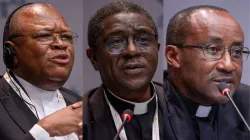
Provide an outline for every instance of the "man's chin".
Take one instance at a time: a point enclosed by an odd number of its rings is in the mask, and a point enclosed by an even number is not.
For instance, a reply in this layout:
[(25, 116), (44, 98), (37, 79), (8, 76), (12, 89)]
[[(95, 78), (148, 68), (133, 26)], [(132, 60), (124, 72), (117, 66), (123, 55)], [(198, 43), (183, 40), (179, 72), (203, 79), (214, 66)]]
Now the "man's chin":
[(46, 78), (46, 80), (47, 78), (50, 83), (54, 83), (62, 86), (67, 80), (69, 76), (70, 75), (62, 74), (54, 74), (50, 75), (47, 75)]
[(55, 77), (49, 77), (48, 79), (51, 81), (60, 82), (67, 81), (63, 78)]
[(130, 80), (132, 81), (127, 81), (123, 83), (123, 86), (127, 89), (133, 91), (144, 91), (145, 89), (145, 92), (150, 84), (150, 80), (149, 82), (146, 82), (146, 80)]
[(53, 70), (49, 71), (45, 71), (47, 72), (43, 75), (46, 75), (46, 78), (52, 81), (59, 82), (66, 81), (68, 79), (69, 75), (69, 71), (67, 70), (68, 71), (63, 70), (65, 71), (61, 70), (57, 70), (51, 71)]
[(225, 96), (223, 97), (218, 100), (218, 104), (224, 104), (228, 102), (229, 100), (229, 98)]
[(213, 104), (224, 104), (228, 102), (229, 100), (229, 98), (228, 97), (221, 94), (217, 96), (213, 99), (212, 100), (211, 102), (213, 102)]

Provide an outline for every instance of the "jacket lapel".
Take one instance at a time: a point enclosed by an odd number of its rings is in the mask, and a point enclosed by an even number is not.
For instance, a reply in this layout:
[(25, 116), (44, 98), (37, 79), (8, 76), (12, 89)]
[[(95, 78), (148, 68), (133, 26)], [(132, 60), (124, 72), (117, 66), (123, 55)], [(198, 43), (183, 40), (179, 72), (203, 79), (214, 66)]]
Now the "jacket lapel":
[(15, 92), (8, 84), (5, 80), (5, 79), (2, 78), (0, 81), (1, 87), (0, 87), (2, 91), (6, 93), (6, 96), (1, 95), (0, 98), (0, 100), (3, 105), (13, 120), (24, 132), (28, 132), (33, 126), (33, 125), (37, 123), (37, 121), (38, 121), (36, 117), (33, 113), (19, 96)]
[[(195, 130), (192, 123), (192, 120), (189, 115), (185, 108), (185, 107), (180, 100), (181, 100), (176, 94), (172, 86), (170, 86), (168, 79), (165, 79), (164, 84), (165, 99), (167, 104), (168, 115), (169, 121), (171, 125), (175, 136), (177, 140), (196, 140)], [(184, 130), (186, 131), (183, 131)]]
[(168, 102), (165, 99), (165, 95), (163, 89), (163, 87), (161, 87), (159, 88), (155, 83), (157, 97), (158, 97), (159, 104), (159, 108), (161, 111), (163, 115), (163, 120), (162, 120), (164, 123), (164, 139), (175, 140), (177, 139), (171, 125), (170, 119), (168, 118), (169, 116), (169, 111), (166, 104)]
[[(89, 119), (90, 123), (90, 127), (89, 128), (94, 132), (88, 132), (90, 138), (94, 140), (106, 138), (107, 139), (113, 139), (114, 135), (115, 137), (116, 130), (114, 126), (113, 120), (109, 109), (107, 104), (106, 104), (103, 92), (103, 87), (101, 86), (91, 94), (90, 94), (89, 98), (88, 109), (90, 112), (91, 116)], [(99, 134), (97, 135), (90, 135), (92, 134)], [(90, 97), (91, 95), (91, 99)]]
[(74, 103), (82, 100), (82, 97), (79, 95), (75, 93), (68, 89), (61, 87), (63, 88), (59, 88), (60, 93), (63, 95), (66, 105), (68, 106)]
[[(247, 129), (246, 128), (243, 123), (243, 122), (235, 110), (231, 102), (229, 102), (225, 104), (220, 106), (218, 112), (217, 118), (218, 126), (218, 139), (239, 140), (249, 140), (249, 135), (248, 130), (243, 130), (245, 129), (243, 128)], [(224, 126), (227, 126), (225, 129)]]

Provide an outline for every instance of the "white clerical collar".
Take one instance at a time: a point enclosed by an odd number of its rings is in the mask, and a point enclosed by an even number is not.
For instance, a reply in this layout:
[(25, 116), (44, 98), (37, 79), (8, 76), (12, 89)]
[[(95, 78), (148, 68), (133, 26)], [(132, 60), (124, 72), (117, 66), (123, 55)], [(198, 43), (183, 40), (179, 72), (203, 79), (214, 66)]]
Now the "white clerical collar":
[(34, 99), (43, 100), (51, 100), (53, 96), (57, 95), (57, 90), (51, 91), (44, 90), (37, 87), (31, 84), (25, 80), (20, 77), (16, 75), (15, 76), (20, 83), (26, 91), (29, 97)]
[(138, 115), (147, 113), (148, 109), (148, 103), (150, 103), (153, 98), (154, 100), (155, 95), (156, 97), (155, 87), (153, 83), (151, 81), (151, 83), (153, 86), (154, 90), (153, 90), (154, 92), (152, 97), (147, 101), (139, 103), (126, 100), (119, 97), (114, 94), (107, 88), (107, 89), (111, 95), (112, 95), (116, 98), (122, 101), (127, 103), (132, 104), (134, 105), (134, 109), (133, 111), (134, 115)]
[(194, 116), (199, 117), (208, 117), (208, 116), (211, 111), (212, 107), (210, 106), (205, 106), (199, 105), (198, 110), (197, 108), (196, 115)]

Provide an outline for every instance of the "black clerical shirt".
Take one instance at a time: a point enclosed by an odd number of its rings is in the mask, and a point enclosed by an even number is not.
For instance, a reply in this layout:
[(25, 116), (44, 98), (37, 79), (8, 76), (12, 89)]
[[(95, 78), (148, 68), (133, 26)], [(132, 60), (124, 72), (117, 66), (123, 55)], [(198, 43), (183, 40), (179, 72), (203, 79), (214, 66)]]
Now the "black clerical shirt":
[[(125, 129), (126, 135), (128, 139), (129, 140), (152, 140), (152, 130), (153, 118), (155, 113), (156, 105), (156, 99), (155, 95), (154, 97), (147, 105), (147, 112), (143, 114), (137, 115), (133, 115), (133, 117), (130, 122), (126, 123), (124, 127)], [(106, 89), (105, 90), (106, 94), (111, 104), (120, 115), (121, 117), (122, 115), (122, 113), (127, 109), (134, 111), (134, 105), (132, 104), (121, 100), (116, 97)], [(163, 140), (163, 122), (163, 116), (158, 104), (158, 109), (159, 127), (160, 139)], [(154, 89), (152, 84), (151, 86), (151, 90), (152, 98), (154, 94), (156, 95), (155, 91), (152, 89)], [(115, 128), (115, 123), (114, 126)]]
[(213, 105), (212, 108), (207, 117), (200, 117), (196, 116), (196, 113), (198, 109), (199, 105), (200, 104), (195, 103), (185, 96), (177, 89), (171, 84), (174, 94), (171, 96), (177, 96), (176, 100), (177, 99), (181, 99), (180, 103), (184, 103), (183, 104), (189, 115), (191, 117), (192, 123), (194, 126), (196, 136), (197, 140), (217, 140), (217, 126), (216, 117), (216, 112), (218, 108), (218, 105)]

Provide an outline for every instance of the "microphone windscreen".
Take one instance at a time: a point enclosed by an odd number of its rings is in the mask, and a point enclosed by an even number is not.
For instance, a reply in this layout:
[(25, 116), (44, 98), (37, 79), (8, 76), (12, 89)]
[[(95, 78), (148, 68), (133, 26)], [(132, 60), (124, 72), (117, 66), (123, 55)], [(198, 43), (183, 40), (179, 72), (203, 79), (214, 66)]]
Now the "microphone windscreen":
[(127, 121), (130, 121), (132, 119), (133, 113), (130, 109), (126, 109), (123, 113), (122, 116), (122, 118), (123, 120), (126, 115), (128, 119)]
[(224, 89), (226, 89), (227, 88), (228, 90), (228, 85), (224, 82), (220, 82), (219, 86), (218, 87), (220, 92), (222, 93)]

